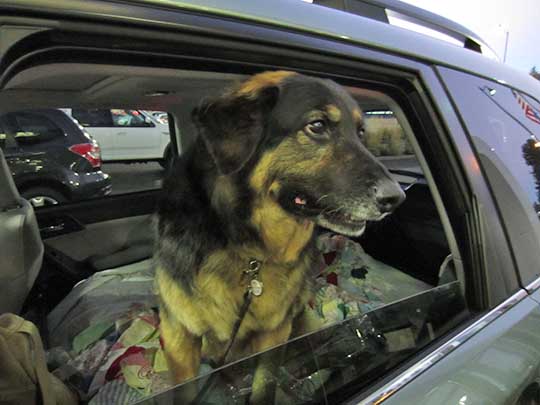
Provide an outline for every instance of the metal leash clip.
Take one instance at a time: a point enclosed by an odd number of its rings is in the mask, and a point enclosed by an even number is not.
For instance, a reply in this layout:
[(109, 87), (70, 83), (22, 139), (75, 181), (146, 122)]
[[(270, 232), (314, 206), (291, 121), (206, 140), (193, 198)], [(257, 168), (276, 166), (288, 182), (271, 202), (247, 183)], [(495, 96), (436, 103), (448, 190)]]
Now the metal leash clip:
[(254, 259), (250, 259), (249, 264), (249, 268), (243, 272), (248, 275), (249, 275), (251, 279), (248, 288), (249, 293), (255, 296), (260, 296), (263, 291), (263, 283), (258, 280), (258, 275), (261, 265), (261, 261)]

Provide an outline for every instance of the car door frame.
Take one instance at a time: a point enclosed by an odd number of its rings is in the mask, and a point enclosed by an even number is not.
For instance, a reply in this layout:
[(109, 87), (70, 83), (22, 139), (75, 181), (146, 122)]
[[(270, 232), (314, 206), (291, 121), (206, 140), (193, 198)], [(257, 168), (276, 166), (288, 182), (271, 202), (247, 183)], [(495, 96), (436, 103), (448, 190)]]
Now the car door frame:
[[(448, 184), (436, 183), (441, 189), (460, 190), (468, 195), (467, 207), (455, 207), (460, 218), (452, 218), (453, 223), (457, 223), (458, 231), (474, 234), (475, 244), (470, 247), (470, 257), (464, 258), (483, 270), (466, 281), (475, 294), (468, 294), (467, 298), (476, 316), (453, 333), (430, 347), (427, 352), (415, 354), (412, 360), (384, 378), (378, 386), (373, 387), (373, 393), (381, 392), (381, 388), (398, 380), (400, 375), (419, 375), (407, 373), (411, 366), (439, 352), (438, 361), (450, 353), (445, 345), (456, 340), (456, 336), (472, 329), (477, 331), (483, 316), (509, 310), (508, 305), (501, 307), (496, 305), (514, 292), (509, 290), (517, 285), (516, 268), (506, 262), (489, 261), (490, 252), (485, 249), (485, 230), (495, 235), (496, 246), (502, 255), (510, 257), (498, 215), (482, 175), (477, 171), (478, 163), (466, 136), (460, 128), (459, 119), (446, 111), (446, 107), (452, 107), (438, 82), (429, 61), (421, 61), (404, 58), (386, 50), (380, 50), (314, 35), (307, 35), (248, 23), (244, 21), (165, 10), (153, 10), (145, 15), (145, 10), (136, 10), (139, 6), (130, 7), (129, 11), (135, 15), (140, 12), (148, 18), (136, 21), (137, 27), (128, 27), (135, 20), (122, 17), (126, 10), (118, 10), (105, 18), (98, 8), (100, 2), (94, 2), (86, 12), (86, 29), (95, 24), (94, 28), (101, 25), (102, 32), (122, 32), (130, 38), (159, 39), (183, 43), (183, 52), (202, 54), (210, 60), (224, 59), (238, 63), (247, 61), (271, 68), (278, 67), (275, 61), (279, 59), (279, 67), (298, 70), (308, 73), (325, 73), (346, 79), (343, 69), (349, 72), (351, 68), (370, 70), (375, 66), (379, 72), (399, 73), (408, 78), (412, 78), (412, 88), (407, 89), (412, 97), (410, 102), (422, 111), (423, 118), (420, 122), (433, 130), (432, 138), (424, 140), (423, 146), (438, 151), (431, 156), (430, 167), (437, 177), (448, 179)], [(164, 32), (166, 25), (156, 21), (159, 16), (176, 19), (175, 32), (170, 28)], [(122, 21), (128, 25), (115, 30), (106, 24), (107, 19)], [(73, 30), (77, 29), (69, 19), (63, 26)], [(486, 262), (491, 263), (490, 272), (485, 271)], [(520, 298), (525, 292), (519, 290)], [(500, 279), (507, 280), (500, 285)], [(370, 393), (362, 392), (361, 397)]]

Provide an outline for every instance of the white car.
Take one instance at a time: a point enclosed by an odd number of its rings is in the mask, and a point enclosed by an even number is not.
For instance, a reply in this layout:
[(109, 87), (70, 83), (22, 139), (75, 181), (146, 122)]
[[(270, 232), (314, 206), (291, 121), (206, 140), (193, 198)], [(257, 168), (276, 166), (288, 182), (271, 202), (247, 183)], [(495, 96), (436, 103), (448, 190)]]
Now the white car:
[(73, 118), (100, 144), (102, 152), (102, 161), (107, 162), (135, 162), (158, 161), (163, 167), (167, 167), (170, 160), (170, 138), (168, 125), (159, 120), (152, 115), (142, 110), (120, 109), (61, 109)]

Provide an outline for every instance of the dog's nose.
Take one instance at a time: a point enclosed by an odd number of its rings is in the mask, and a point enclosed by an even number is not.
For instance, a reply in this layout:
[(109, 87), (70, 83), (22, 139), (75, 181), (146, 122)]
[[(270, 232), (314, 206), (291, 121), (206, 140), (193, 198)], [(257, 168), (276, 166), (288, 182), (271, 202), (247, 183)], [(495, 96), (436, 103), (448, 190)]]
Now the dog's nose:
[(388, 179), (380, 182), (375, 186), (375, 197), (377, 205), (381, 213), (387, 213), (392, 211), (403, 202), (405, 198), (405, 194), (401, 188), (398, 183), (392, 180)]

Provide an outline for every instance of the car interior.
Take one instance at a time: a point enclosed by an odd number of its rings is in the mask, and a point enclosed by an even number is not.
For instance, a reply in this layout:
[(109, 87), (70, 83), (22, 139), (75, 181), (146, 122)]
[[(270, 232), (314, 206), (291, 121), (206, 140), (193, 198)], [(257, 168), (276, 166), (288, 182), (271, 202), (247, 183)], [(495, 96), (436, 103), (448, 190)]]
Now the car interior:
[[(88, 318), (121, 313), (134, 302), (130, 299), (124, 306), (120, 305), (122, 288), (109, 291), (104, 283), (105, 296), (115, 295), (113, 300), (104, 299), (95, 283), (90, 290), (87, 279), (103, 274), (102, 281), (119, 274), (137, 274), (139, 278), (124, 290), (131, 296), (143, 273), (151, 278), (153, 245), (153, 214), (159, 198), (166, 190), (157, 189), (108, 196), (102, 198), (33, 209), (18, 193), (10, 177), (10, 171), (0, 151), (0, 245), (12, 255), (0, 255), (1, 282), (0, 311), (18, 313), (37, 324), (47, 348), (69, 343), (89, 322), (80, 320), (85, 312), (93, 314)], [(0, 113), (37, 108), (128, 108), (168, 112), (172, 143), (179, 154), (188, 148), (197, 135), (191, 120), (191, 111), (205, 98), (219, 93), (245, 76), (240, 74), (166, 68), (74, 63), (52, 63), (30, 67), (14, 75), (0, 92), (0, 97), (11, 100), (9, 104), (2, 103)], [(463, 270), (453, 257), (460, 256), (451, 247), (448, 221), (441, 218), (442, 204), (434, 196), (434, 188), (424, 174), (426, 166), (409, 127), (403, 124), (405, 135), (413, 145), (417, 158), (409, 154), (406, 167), (396, 167), (396, 156), (382, 156), (381, 160), (401, 184), (406, 193), (406, 200), (393, 214), (376, 223), (371, 223), (364, 234), (355, 240), (369, 257), (406, 275), (423, 287), (417, 293), (458, 281), (463, 290)], [(364, 111), (393, 111), (399, 123), (403, 123), (404, 117), (396, 103), (386, 95), (368, 88), (350, 87), (350, 92)], [(149, 290), (140, 294), (146, 296), (151, 307), (157, 305)], [(73, 315), (71, 311), (79, 311), (81, 315), (76, 321), (61, 323)], [(86, 306), (73, 304), (84, 301)]]

